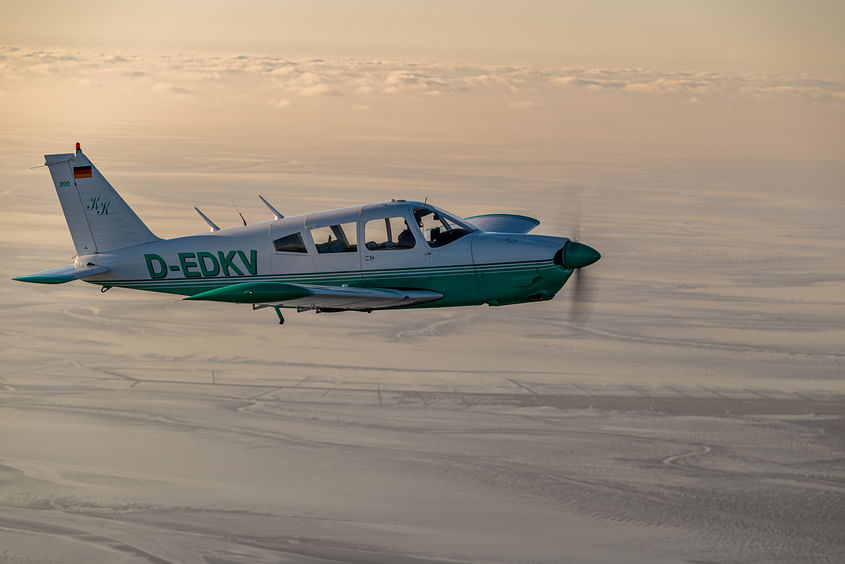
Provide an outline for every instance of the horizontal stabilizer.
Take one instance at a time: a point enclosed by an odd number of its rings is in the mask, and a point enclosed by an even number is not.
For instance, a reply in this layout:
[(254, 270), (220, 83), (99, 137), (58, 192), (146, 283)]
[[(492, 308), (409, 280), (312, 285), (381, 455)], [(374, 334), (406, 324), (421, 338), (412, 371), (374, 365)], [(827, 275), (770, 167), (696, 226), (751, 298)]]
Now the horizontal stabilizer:
[(28, 275), (13, 278), (13, 280), (32, 283), (51, 284), (58, 284), (65, 283), (70, 281), (108, 272), (109, 268), (102, 266), (88, 266), (78, 267), (73, 264), (63, 266), (54, 268)]
[(485, 214), (465, 218), (471, 224), (484, 231), (490, 232), (507, 233), (527, 233), (540, 224), (539, 220), (527, 216), (512, 214)]
[(345, 286), (328, 286), (284, 283), (280, 282), (246, 282), (227, 286), (203, 292), (183, 299), (188, 300), (208, 300), (235, 303), (246, 303), (317, 309), (360, 310), (382, 309), (400, 306), (405, 306), (437, 300), (443, 296), (438, 292), (423, 290), (401, 290), (386, 288), (364, 288)]

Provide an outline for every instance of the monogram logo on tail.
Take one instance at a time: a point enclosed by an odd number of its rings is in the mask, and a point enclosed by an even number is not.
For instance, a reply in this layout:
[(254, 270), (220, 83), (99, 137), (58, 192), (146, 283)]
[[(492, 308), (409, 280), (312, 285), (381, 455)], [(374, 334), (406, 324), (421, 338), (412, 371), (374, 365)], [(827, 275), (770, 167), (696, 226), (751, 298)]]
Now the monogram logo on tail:
[(100, 201), (100, 196), (90, 198), (90, 202), (86, 209), (92, 211), (98, 216), (107, 215), (109, 210), (110, 201)]

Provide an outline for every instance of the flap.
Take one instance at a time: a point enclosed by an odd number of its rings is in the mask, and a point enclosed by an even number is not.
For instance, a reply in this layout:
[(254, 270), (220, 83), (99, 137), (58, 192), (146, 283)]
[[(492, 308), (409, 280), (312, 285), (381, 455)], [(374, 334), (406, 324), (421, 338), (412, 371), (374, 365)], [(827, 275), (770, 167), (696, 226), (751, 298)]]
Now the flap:
[(235, 284), (203, 292), (184, 298), (186, 300), (206, 300), (236, 303), (246, 303), (315, 309), (366, 310), (405, 306), (441, 299), (442, 293), (424, 290), (401, 290), (386, 288), (364, 288), (348, 286), (328, 286), (271, 282), (250, 282)]
[(73, 264), (63, 266), (54, 268), (28, 275), (13, 278), (13, 280), (33, 283), (50, 284), (56, 284), (65, 283), (70, 281), (108, 272), (109, 268), (102, 266), (86, 266), (78, 267)]
[(526, 233), (530, 231), (540, 224), (539, 220), (527, 216), (514, 214), (484, 214), (466, 218), (471, 224), (484, 231), (490, 232), (509, 233)]

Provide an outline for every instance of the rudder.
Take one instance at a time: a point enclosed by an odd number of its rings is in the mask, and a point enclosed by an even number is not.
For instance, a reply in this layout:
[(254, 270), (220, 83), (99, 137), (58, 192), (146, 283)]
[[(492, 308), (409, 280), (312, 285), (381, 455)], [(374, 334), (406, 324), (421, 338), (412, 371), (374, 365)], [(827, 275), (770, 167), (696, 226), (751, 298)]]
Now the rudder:
[(84, 154), (77, 143), (76, 153), (45, 155), (45, 164), (49, 169), (78, 255), (100, 253), (134, 245), (159, 240), (148, 228)]

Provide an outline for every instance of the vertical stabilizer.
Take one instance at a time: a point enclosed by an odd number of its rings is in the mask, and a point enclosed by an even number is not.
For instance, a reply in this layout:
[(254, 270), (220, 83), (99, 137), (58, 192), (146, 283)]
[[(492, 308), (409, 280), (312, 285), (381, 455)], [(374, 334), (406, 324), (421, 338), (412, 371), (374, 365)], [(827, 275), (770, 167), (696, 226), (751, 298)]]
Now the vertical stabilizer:
[(76, 250), (78, 255), (105, 252), (120, 248), (158, 240), (153, 234), (83, 153), (77, 142), (76, 153), (45, 155), (45, 163), (49, 168)]

